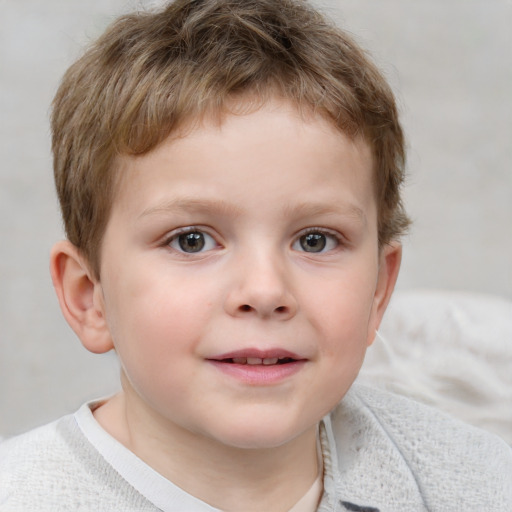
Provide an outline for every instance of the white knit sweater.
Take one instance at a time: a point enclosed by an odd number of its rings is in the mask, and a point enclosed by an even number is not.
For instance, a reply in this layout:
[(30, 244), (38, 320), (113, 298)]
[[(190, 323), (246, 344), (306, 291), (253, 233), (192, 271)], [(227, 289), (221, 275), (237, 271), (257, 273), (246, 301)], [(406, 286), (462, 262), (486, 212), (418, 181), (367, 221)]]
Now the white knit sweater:
[[(320, 428), (324, 469), (324, 494), (318, 509), (322, 512), (362, 511), (399, 512), (465, 512), (472, 511), (501, 512), (512, 511), (512, 449), (498, 438), (452, 419), (434, 410), (401, 397), (361, 386), (354, 386), (341, 403), (322, 423)], [(56, 422), (0, 444), (0, 512), (67, 512), (74, 511), (97, 512), (195, 512), (215, 509), (191, 496), (163, 478), (113, 439), (96, 424), (91, 413), (82, 411), (76, 415), (66, 416)], [(100, 445), (105, 441), (111, 445), (115, 460)]]

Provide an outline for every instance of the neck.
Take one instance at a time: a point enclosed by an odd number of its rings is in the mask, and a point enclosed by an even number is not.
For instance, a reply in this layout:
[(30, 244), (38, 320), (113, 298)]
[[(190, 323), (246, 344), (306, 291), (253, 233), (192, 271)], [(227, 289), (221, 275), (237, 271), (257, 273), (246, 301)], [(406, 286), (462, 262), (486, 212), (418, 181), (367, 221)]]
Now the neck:
[(318, 475), (316, 425), (289, 442), (277, 447), (260, 449), (247, 449), (230, 446), (167, 423), (164, 428), (156, 423), (142, 419), (140, 414), (133, 414), (123, 394), (119, 394), (96, 411), (94, 415), (103, 428), (150, 466), (185, 491), (207, 503), (226, 512), (239, 511), (241, 502), (245, 512), (274, 511), (287, 511), (306, 493)]

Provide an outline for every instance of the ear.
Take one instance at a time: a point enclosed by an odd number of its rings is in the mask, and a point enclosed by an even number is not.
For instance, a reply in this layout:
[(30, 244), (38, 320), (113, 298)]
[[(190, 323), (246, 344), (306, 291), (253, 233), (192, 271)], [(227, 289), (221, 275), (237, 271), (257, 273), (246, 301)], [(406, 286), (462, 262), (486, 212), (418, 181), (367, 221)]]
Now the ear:
[(53, 283), (63, 315), (71, 327), (80, 339), (85, 348), (94, 353), (104, 353), (114, 348), (105, 317), (103, 296), (100, 281), (94, 277), (88, 265), (78, 249), (68, 241), (61, 241), (54, 245), (51, 252), (50, 261), (50, 269)]
[(398, 276), (401, 262), (402, 252), (402, 245), (397, 242), (393, 242), (381, 248), (379, 256), (379, 268), (378, 277), (368, 329), (368, 333), (367, 346), (371, 345), (375, 338), (376, 333), (392, 295)]

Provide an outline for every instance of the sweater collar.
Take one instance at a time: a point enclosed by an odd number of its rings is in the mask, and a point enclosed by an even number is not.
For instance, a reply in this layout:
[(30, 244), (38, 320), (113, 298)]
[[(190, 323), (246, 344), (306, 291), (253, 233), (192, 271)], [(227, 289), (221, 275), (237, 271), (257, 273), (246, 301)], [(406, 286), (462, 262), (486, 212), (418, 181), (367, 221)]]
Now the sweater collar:
[(379, 512), (379, 508), (363, 505), (359, 505), (343, 499), (340, 492), (341, 482), (341, 477), (338, 465), (338, 454), (331, 421), (331, 416), (329, 415), (322, 419), (319, 430), (319, 434), (323, 461), (324, 473), (323, 482), (324, 490), (317, 512), (344, 512), (348, 511), (361, 512)]

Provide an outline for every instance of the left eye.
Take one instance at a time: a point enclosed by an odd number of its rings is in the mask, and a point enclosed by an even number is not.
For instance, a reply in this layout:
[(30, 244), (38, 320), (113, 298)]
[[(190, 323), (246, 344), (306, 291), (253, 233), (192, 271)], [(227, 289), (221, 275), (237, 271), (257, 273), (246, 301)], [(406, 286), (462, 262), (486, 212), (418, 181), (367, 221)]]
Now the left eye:
[(169, 243), (170, 247), (180, 252), (189, 253), (198, 253), (214, 249), (217, 245), (213, 237), (201, 231), (191, 231), (179, 234), (173, 237)]
[(312, 231), (301, 236), (293, 243), (293, 249), (311, 253), (319, 253), (328, 251), (336, 248), (339, 244), (339, 240), (333, 235), (320, 231)]

